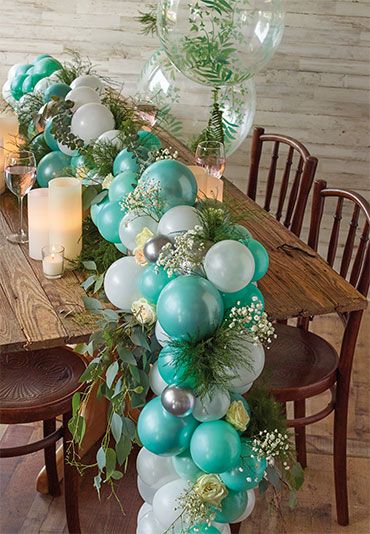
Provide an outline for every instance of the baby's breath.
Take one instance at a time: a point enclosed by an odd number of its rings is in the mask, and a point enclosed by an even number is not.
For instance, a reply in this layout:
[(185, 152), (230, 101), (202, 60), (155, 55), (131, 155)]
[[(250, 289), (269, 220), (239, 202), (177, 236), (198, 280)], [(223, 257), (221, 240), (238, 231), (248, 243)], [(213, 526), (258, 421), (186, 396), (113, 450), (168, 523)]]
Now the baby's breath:
[(190, 274), (196, 272), (203, 272), (202, 264), (206, 246), (201, 236), (203, 230), (201, 226), (197, 225), (193, 229), (189, 230), (183, 234), (176, 236), (173, 244), (169, 243), (163, 247), (160, 255), (157, 261), (157, 265), (163, 267), (167, 272), (169, 276), (175, 274)]
[(162, 197), (160, 184), (155, 180), (139, 181), (137, 187), (123, 199), (120, 205), (123, 210), (132, 211), (139, 211), (156, 219), (159, 220), (162, 214), (164, 205)]
[(177, 150), (173, 150), (171, 146), (167, 148), (162, 148), (158, 150), (149, 153), (150, 158), (154, 161), (177, 159), (178, 157), (178, 152)]
[(290, 446), (289, 435), (284, 433), (284, 434), (275, 429), (274, 431), (263, 430), (259, 432), (258, 436), (253, 439), (252, 448), (258, 457), (264, 457), (269, 465), (273, 466), (277, 458), (281, 459), (285, 470), (289, 470), (290, 468), (287, 461), (286, 461), (289, 457)]
[(272, 339), (276, 338), (275, 330), (267, 315), (263, 310), (263, 305), (257, 296), (252, 296), (252, 302), (247, 306), (241, 306), (238, 300), (237, 305), (230, 310), (229, 319), (229, 329), (237, 329), (242, 333), (247, 333), (255, 344), (259, 342), (265, 345), (271, 344)]

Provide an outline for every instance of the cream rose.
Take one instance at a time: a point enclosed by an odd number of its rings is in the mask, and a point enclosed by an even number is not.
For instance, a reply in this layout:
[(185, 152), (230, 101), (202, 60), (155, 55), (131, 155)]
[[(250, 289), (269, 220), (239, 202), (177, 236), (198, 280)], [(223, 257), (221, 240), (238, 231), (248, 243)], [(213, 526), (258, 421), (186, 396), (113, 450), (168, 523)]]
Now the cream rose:
[(102, 188), (105, 189), (109, 189), (110, 186), (114, 178), (115, 177), (111, 174), (108, 174), (104, 179), (102, 183)]
[(226, 421), (233, 425), (238, 431), (244, 432), (246, 429), (250, 420), (249, 415), (242, 401), (238, 400), (239, 401), (233, 401), (230, 405), (227, 412), (225, 417)]
[(135, 248), (133, 252), (136, 263), (143, 266), (147, 264), (148, 263), (143, 251), (143, 248)]
[(147, 241), (154, 236), (153, 232), (148, 228), (144, 227), (136, 236), (135, 240), (137, 248), (138, 249), (143, 249), (144, 246)]
[(131, 311), (137, 320), (142, 324), (146, 324), (150, 325), (155, 323), (156, 319), (156, 315), (155, 308), (144, 298), (140, 298), (132, 303)]
[(217, 475), (213, 474), (205, 474), (198, 478), (193, 488), (196, 493), (203, 501), (215, 506), (219, 507), (223, 499), (227, 496), (228, 492), (225, 486)]

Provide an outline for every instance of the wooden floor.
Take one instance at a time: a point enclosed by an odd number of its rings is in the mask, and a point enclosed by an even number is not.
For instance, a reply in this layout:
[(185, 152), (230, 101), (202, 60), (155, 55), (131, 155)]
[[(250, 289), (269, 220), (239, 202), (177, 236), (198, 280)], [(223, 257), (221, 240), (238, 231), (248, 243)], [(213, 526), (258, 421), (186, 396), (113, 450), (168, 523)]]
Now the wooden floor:
[[(351, 520), (350, 527), (340, 527), (336, 524), (331, 450), (332, 446), (332, 418), (309, 427), (308, 445), (309, 453), (305, 484), (299, 495), (298, 507), (292, 512), (283, 507), (282, 516), (264, 498), (258, 498), (254, 514), (242, 525), (242, 534), (283, 533), (294, 534), (298, 533), (323, 534), (332, 533), (361, 534), (370, 532), (369, 492), (370, 488), (370, 431), (369, 410), (370, 361), (369, 347), (370, 315), (368, 312), (363, 322), (356, 356), (351, 395), (349, 426), (349, 485)], [(1, 517), (0, 534), (67, 533), (64, 511), (63, 497), (53, 499), (36, 493), (34, 488), (35, 478), (43, 462), (42, 453), (38, 453), (25, 457), (1, 460), (0, 467), (1, 500), (0, 505)], [(80, 494), (81, 518), (83, 533), (96, 534), (135, 534), (135, 526), (131, 525), (123, 531), (121, 511), (113, 498), (99, 502), (93, 489), (91, 477), (87, 476), (82, 479)], [(40, 426), (23, 425), (3, 428), (0, 445), (4, 447), (40, 438)], [(337, 347), (341, 337), (340, 323), (336, 317), (315, 318), (312, 330), (322, 335)], [(129, 510), (135, 496), (125, 494), (125, 479), (121, 479), (118, 489), (123, 505)], [(319, 405), (316, 400), (309, 408), (314, 409)]]

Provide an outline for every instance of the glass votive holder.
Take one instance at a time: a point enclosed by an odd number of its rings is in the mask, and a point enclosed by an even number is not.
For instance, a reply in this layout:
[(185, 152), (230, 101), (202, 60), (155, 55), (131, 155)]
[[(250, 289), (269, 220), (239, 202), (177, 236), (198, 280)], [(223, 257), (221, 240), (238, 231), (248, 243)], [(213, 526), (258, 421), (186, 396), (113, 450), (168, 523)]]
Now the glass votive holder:
[(61, 245), (50, 245), (42, 248), (42, 263), (44, 276), (49, 279), (56, 279), (61, 278), (64, 272), (64, 247)]

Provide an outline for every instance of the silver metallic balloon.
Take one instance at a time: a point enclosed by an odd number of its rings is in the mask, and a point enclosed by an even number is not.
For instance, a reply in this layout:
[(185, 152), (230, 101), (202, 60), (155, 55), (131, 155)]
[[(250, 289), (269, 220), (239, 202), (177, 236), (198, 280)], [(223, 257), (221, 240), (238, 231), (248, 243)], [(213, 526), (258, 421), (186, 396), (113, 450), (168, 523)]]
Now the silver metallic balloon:
[(144, 248), (144, 255), (146, 259), (150, 262), (155, 263), (160, 255), (162, 248), (167, 244), (172, 242), (167, 236), (162, 235), (158, 235), (150, 239), (145, 243)]
[(164, 389), (161, 395), (161, 401), (164, 408), (170, 413), (175, 416), (179, 417), (183, 417), (187, 416), (191, 414), (195, 404), (195, 397), (193, 393), (190, 389), (179, 387), (174, 385), (170, 385)]

